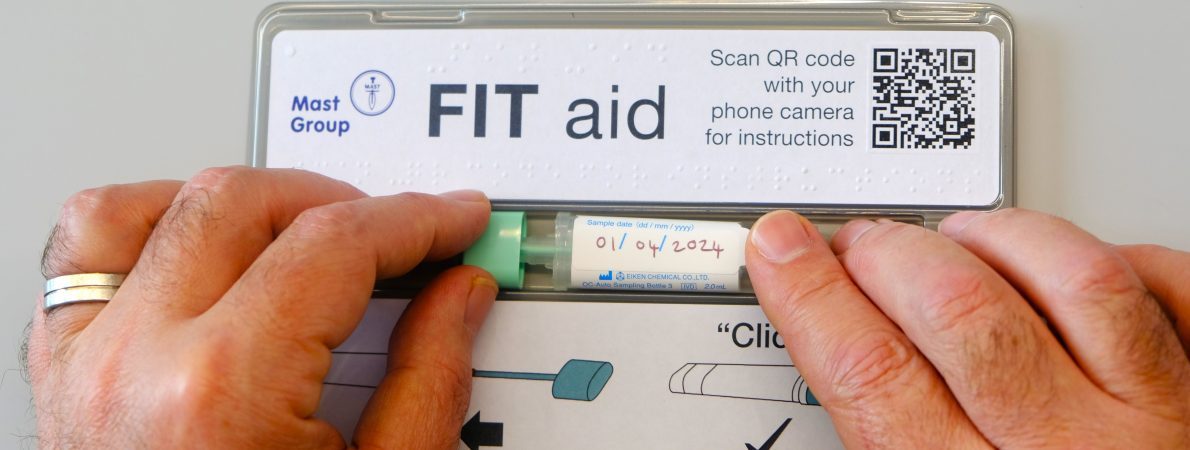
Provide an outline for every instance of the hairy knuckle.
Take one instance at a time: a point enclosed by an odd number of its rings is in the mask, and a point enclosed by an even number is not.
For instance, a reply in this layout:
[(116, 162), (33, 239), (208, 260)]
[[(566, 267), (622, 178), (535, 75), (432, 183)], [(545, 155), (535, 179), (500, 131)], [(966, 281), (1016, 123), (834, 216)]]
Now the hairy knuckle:
[(111, 205), (115, 200), (117, 188), (113, 186), (103, 186), (105, 187), (92, 188), (81, 191), (69, 197), (63, 206), (62, 217), (66, 223), (77, 220), (98, 220), (109, 219), (113, 217)]
[(405, 225), (415, 228), (409, 231), (416, 236), (430, 236), (435, 226), (435, 219), (443, 207), (441, 199), (437, 195), (415, 192), (404, 192), (395, 196), (401, 208), (411, 215), (416, 215), (423, 220), (408, 220)]
[(879, 266), (887, 256), (907, 246), (915, 246), (925, 235), (926, 229), (922, 227), (898, 222), (879, 223), (867, 231), (849, 247), (845, 254), (854, 270), (849, 269), (853, 273), (865, 273), (867, 269)]
[(59, 220), (51, 232), (42, 255), (42, 272), (48, 278), (68, 273), (86, 272), (81, 266), (90, 265), (99, 257), (91, 250), (102, 243), (122, 239), (138, 226), (136, 214), (129, 214), (130, 206), (134, 206), (138, 199), (136, 190), (126, 185), (109, 185), (79, 191), (67, 199), (63, 205)]
[(1144, 291), (1143, 286), (1128, 264), (1116, 255), (1106, 251), (1097, 251), (1080, 259), (1078, 264), (1059, 281), (1058, 288), (1060, 296), (1065, 299), (1081, 299), (1090, 298), (1094, 299), (1111, 298), (1135, 295)]
[(978, 317), (978, 313), (990, 307), (996, 300), (994, 291), (989, 287), (986, 279), (977, 274), (963, 271), (949, 276), (942, 276), (929, 285), (919, 303), (919, 310), (924, 324), (936, 332), (943, 332), (961, 328)]
[(358, 206), (350, 202), (339, 202), (308, 209), (299, 214), (290, 227), (303, 238), (340, 241), (357, 237), (361, 234), (362, 223)]
[(869, 404), (873, 399), (884, 397), (899, 384), (910, 369), (916, 356), (916, 351), (905, 337), (889, 331), (877, 331), (853, 336), (852, 341), (840, 347), (833, 360), (837, 362), (829, 372), (830, 381), (835, 388), (835, 393), (842, 402), (853, 405)]
[(204, 231), (212, 227), (223, 214), (219, 209), (221, 202), (215, 198), (234, 199), (238, 197), (238, 191), (245, 189), (245, 180), (249, 169), (241, 167), (220, 167), (204, 169), (185, 183), (180, 190), (176, 200), (163, 216), (163, 222), (172, 227), (200, 231)]
[(212, 220), (223, 216), (225, 212), (218, 210), (225, 202), (238, 200), (249, 190), (248, 181), (252, 169), (232, 166), (204, 169), (186, 182), (180, 190), (177, 200), (166, 214), (166, 222), (203, 227), (213, 224)]
[(235, 190), (244, 186), (246, 179), (250, 176), (252, 169), (240, 166), (229, 166), (225, 167), (208, 168), (201, 171), (189, 180), (183, 189), (187, 191), (196, 190), (204, 190), (212, 192), (223, 192)]

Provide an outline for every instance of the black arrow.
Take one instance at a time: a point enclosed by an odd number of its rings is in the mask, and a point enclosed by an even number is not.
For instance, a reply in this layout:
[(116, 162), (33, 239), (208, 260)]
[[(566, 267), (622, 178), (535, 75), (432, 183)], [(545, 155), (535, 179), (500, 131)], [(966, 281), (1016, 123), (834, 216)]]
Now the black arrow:
[(461, 439), (466, 446), (472, 450), (478, 450), (480, 446), (495, 447), (503, 447), (503, 423), (493, 422), (482, 422), (480, 418), (480, 413), (478, 410), (475, 415), (464, 425), (461, 431)]

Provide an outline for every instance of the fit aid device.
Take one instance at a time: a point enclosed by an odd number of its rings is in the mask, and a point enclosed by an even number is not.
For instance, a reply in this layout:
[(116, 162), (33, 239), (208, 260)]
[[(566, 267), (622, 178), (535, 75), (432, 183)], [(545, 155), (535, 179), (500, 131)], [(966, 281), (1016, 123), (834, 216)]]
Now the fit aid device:
[[(791, 209), (807, 217), (826, 237), (852, 218), (889, 219), (931, 228), (957, 211), (990, 211), (1014, 204), (1013, 77), (1014, 32), (1007, 13), (993, 4), (908, 2), (700, 1), (688, 2), (530, 3), (482, 2), (281, 4), (264, 10), (257, 26), (249, 159), (257, 167), (300, 168), (345, 181), (371, 195), (477, 189), (489, 195), (494, 213), (484, 236), (462, 255), (424, 264), (400, 279), (380, 281), (357, 331), (337, 348), (316, 415), (333, 423), (348, 440), (371, 390), (350, 380), (383, 379), (391, 330), (412, 296), (436, 273), (467, 262), (495, 275), (502, 288), (481, 330), (476, 330), (471, 366), (477, 369), (467, 416), (485, 419), (461, 430), (468, 446), (521, 448), (839, 448), (829, 419), (789, 356), (784, 341), (758, 305), (741, 258), (748, 230), (761, 215), (776, 209)], [(536, 370), (488, 372), (492, 368), (549, 368), (570, 360), (554, 374)], [(415, 227), (399, 220), (383, 225), (398, 233)]]

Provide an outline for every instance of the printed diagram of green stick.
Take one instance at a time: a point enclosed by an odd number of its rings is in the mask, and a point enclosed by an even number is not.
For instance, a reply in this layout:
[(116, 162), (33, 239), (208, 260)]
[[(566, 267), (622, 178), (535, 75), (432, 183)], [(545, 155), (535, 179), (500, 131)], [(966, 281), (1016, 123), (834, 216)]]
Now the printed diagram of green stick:
[(806, 405), (820, 405), (795, 367), (787, 365), (765, 365), (702, 363), (687, 363), (671, 375), (669, 382), (669, 391), (679, 394), (790, 402)]
[(480, 370), (473, 370), (473, 377), (521, 380), (552, 381), (552, 394), (555, 399), (560, 399), (586, 401), (593, 401), (601, 392), (613, 374), (613, 365), (609, 362), (571, 359), (555, 374), (543, 373), (515, 372)]

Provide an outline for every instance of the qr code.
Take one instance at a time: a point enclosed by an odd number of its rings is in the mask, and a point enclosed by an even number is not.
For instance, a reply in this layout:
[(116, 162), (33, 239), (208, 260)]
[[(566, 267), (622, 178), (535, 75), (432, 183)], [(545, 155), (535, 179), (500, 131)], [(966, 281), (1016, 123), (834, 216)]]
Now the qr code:
[(873, 147), (883, 149), (969, 149), (975, 138), (974, 76), (975, 72), (975, 49), (879, 48), (874, 50), (873, 85), (874, 99), (872, 133)]

